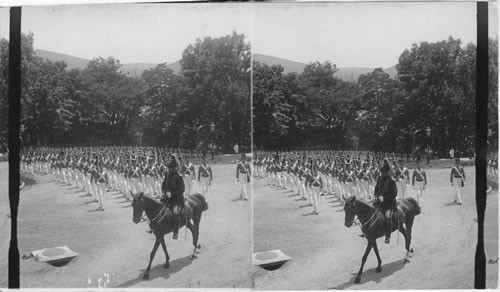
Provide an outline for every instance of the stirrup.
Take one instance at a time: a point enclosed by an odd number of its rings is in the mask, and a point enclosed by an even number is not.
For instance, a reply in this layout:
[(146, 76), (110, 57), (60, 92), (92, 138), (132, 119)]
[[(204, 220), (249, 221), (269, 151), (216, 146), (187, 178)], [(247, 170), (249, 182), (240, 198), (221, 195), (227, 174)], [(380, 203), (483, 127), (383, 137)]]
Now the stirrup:
[(390, 242), (390, 237), (386, 237), (384, 242), (387, 244), (391, 243)]
[(172, 238), (175, 240), (179, 239), (178, 238), (178, 233), (174, 233)]

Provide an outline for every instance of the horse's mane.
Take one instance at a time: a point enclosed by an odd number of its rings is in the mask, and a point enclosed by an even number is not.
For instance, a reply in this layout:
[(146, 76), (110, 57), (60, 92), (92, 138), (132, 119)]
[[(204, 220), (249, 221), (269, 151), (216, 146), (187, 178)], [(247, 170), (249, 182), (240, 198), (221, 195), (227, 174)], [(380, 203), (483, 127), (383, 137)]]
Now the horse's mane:
[(151, 201), (152, 204), (160, 205), (162, 203), (160, 202), (146, 194), (142, 193), (142, 198), (148, 200), (146, 201)]
[(378, 209), (372, 205), (365, 202), (361, 200), (357, 199), (355, 199), (355, 203), (361, 205), (365, 206), (367, 208), (374, 209)]

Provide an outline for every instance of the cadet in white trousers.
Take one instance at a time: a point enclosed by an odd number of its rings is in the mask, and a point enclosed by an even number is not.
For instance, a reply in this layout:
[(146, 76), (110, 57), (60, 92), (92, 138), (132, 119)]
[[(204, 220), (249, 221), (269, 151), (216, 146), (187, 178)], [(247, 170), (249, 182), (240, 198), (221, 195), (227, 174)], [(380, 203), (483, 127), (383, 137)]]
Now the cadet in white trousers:
[(105, 167), (99, 167), (98, 176), (96, 180), (98, 188), (97, 189), (97, 198), (99, 202), (99, 210), (104, 211), (104, 206), (103, 208), (104, 202), (104, 197), (108, 183), (109, 182), (107, 172)]
[(236, 173), (236, 178), (238, 182), (240, 182), (241, 187), (240, 192), (240, 198), (244, 200), (248, 200), (248, 191), (247, 189), (250, 176), (250, 167), (247, 161), (246, 162), (246, 157), (245, 153), (241, 153), (241, 159), (237, 166)]
[(465, 174), (464, 170), (462, 166), (460, 166), (460, 159), (457, 157), (455, 160), (455, 166), (451, 169), (450, 178), (451, 185), (454, 189), (455, 193), (455, 203), (462, 205), (462, 200), (461, 191), (464, 186), (465, 186), (466, 180)]
[(417, 161), (417, 168), (413, 171), (412, 180), (412, 185), (416, 192), (417, 197), (417, 201), (420, 207), (422, 207), (423, 203), (423, 191), (425, 190), (427, 183), (426, 175), (425, 171), (421, 169), (420, 161)]
[(315, 170), (313, 170), (311, 183), (310, 184), (312, 192), (312, 204), (314, 209), (313, 214), (318, 215), (319, 213), (319, 208), (320, 202), (319, 204), (320, 197), (320, 193), (323, 186), (323, 181), (321, 175), (322, 174)]
[(202, 159), (202, 165), (199, 166), (198, 173), (198, 181), (200, 185), (202, 190), (202, 194), (207, 202), (208, 202), (208, 198), (209, 188), (213, 179), (212, 171), (211, 167), (207, 165), (205, 156), (203, 156)]

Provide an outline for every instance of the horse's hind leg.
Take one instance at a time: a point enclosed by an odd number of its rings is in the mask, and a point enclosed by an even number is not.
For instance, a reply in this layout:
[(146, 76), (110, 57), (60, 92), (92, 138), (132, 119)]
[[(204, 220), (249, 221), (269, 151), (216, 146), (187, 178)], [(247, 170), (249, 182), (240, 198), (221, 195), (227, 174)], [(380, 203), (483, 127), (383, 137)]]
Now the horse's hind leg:
[(149, 279), (149, 274), (151, 267), (152, 262), (154, 258), (156, 252), (160, 244), (160, 240), (158, 236), (157, 235), (154, 245), (153, 249), (151, 252), (150, 256), (150, 260), (147, 268), (145, 274), (144, 272), (143, 279), (145, 280)]
[(186, 222), (186, 227), (191, 231), (193, 239), (193, 244), (194, 248), (193, 251), (192, 258), (196, 258), (197, 248), (198, 235), (198, 231), (196, 227), (188, 220), (188, 222)]
[(381, 264), (382, 263), (381, 259), (379, 255), (378, 247), (375, 239), (373, 242), (373, 248), (376, 255), (378, 261), (378, 265), (376, 269), (376, 272), (380, 272), (382, 271)]
[(405, 246), (407, 253), (406, 252), (405, 262), (409, 262), (410, 252), (410, 248), (411, 236), (407, 230), (401, 225), (399, 226), (399, 230), (403, 235), (405, 239)]
[(409, 247), (410, 257), (413, 252), (414, 252), (412, 247), (411, 246), (412, 232), (412, 228), (414, 221), (414, 217), (412, 216), (408, 216), (406, 223), (405, 223), (409, 237)]
[(163, 235), (160, 240), (161, 245), (166, 257), (166, 261), (164, 265), (164, 268), (169, 268), (169, 255), (167, 251), (166, 245)]
[(367, 246), (364, 254), (362, 258), (362, 263), (357, 275), (355, 279), (355, 283), (360, 283), (362, 271), (368, 255), (370, 252), (372, 248), (372, 242), (370, 241), (368, 241), (368, 245)]

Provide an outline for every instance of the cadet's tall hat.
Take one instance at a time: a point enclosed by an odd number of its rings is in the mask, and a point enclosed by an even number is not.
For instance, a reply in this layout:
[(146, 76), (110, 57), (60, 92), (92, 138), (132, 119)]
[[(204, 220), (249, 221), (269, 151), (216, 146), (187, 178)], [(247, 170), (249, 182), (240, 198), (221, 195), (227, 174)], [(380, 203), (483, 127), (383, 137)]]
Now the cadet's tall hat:
[(382, 165), (380, 169), (381, 172), (386, 172), (390, 171), (391, 167), (388, 159), (386, 158), (384, 158)]

